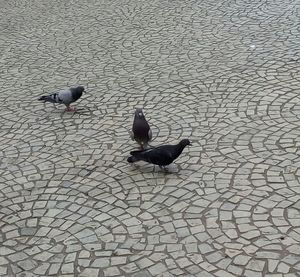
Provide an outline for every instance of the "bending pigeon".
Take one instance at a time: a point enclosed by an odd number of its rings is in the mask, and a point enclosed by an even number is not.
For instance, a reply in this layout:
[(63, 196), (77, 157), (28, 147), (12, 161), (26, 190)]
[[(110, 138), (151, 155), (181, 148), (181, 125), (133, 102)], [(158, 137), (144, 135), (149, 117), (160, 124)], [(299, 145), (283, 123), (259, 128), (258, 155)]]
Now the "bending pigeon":
[(84, 90), (84, 87), (82, 86), (78, 86), (78, 87), (66, 89), (66, 90), (59, 91), (50, 95), (46, 96), (41, 96), (38, 100), (42, 101), (47, 102), (62, 104), (66, 105), (66, 111), (73, 111), (76, 109), (74, 108), (70, 108), (70, 104), (76, 101), (81, 97)]
[(166, 166), (170, 164), (177, 158), (178, 158), (186, 146), (191, 145), (190, 141), (187, 139), (183, 139), (176, 145), (164, 145), (157, 147), (144, 150), (136, 151), (131, 151), (129, 154), (133, 156), (128, 157), (127, 162), (132, 163), (138, 161), (144, 161), (152, 164), (159, 165), (160, 168)]
[(145, 117), (141, 108), (137, 108), (135, 112), (135, 114), (132, 129), (131, 138), (140, 144), (141, 148), (142, 149), (143, 149), (147, 148), (149, 140), (150, 142), (152, 138), (152, 132), (148, 123)]

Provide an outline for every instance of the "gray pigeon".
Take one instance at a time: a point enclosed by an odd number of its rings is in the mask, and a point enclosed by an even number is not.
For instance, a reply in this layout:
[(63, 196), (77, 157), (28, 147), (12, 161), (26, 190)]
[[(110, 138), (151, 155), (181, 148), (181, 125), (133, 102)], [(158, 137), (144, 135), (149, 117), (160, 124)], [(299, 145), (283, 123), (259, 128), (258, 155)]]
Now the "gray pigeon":
[(141, 147), (141, 149), (144, 149), (148, 147), (149, 140), (150, 142), (152, 138), (152, 132), (148, 123), (145, 117), (141, 108), (137, 108), (135, 112), (131, 135), (132, 140), (135, 140)]
[(51, 94), (47, 96), (42, 96), (37, 100), (41, 101), (54, 103), (63, 104), (67, 107), (66, 110), (67, 111), (73, 111), (76, 109), (74, 108), (70, 108), (70, 104), (78, 100), (82, 95), (84, 91), (84, 87), (83, 86), (79, 86), (77, 87), (71, 88), (64, 90), (59, 91), (55, 93)]
[(182, 152), (186, 146), (191, 145), (191, 142), (187, 139), (182, 139), (178, 144), (174, 145), (164, 145), (144, 150), (135, 151), (131, 151), (130, 154), (131, 156), (126, 160), (130, 163), (132, 163), (138, 161), (144, 161), (155, 165), (159, 165), (160, 168), (166, 166), (170, 164), (176, 159), (177, 159)]

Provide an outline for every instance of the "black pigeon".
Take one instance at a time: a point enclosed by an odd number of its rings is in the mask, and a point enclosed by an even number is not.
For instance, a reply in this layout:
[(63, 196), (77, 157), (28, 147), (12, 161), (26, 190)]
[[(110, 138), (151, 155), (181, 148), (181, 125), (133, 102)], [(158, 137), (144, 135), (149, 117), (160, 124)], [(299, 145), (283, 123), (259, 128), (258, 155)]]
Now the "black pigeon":
[(67, 108), (66, 107), (66, 111), (72, 111), (76, 110), (74, 108), (70, 108), (70, 104), (78, 100), (82, 95), (84, 91), (84, 87), (82, 86), (77, 86), (79, 87), (70, 88), (65, 90), (59, 91), (55, 93), (45, 96), (41, 96), (38, 100), (46, 102), (56, 103), (60, 104), (64, 104)]
[(152, 138), (152, 132), (148, 123), (145, 117), (141, 108), (137, 108), (135, 112), (134, 120), (133, 123), (131, 136), (132, 140), (135, 140), (141, 147), (141, 149), (144, 149), (148, 147), (149, 140), (150, 142)]
[(190, 141), (187, 139), (183, 139), (176, 145), (164, 145), (144, 150), (135, 151), (131, 151), (130, 154), (131, 156), (126, 160), (130, 163), (132, 163), (138, 161), (144, 161), (155, 165), (159, 165), (160, 168), (166, 166), (170, 164), (177, 158), (178, 158), (186, 146), (191, 145)]

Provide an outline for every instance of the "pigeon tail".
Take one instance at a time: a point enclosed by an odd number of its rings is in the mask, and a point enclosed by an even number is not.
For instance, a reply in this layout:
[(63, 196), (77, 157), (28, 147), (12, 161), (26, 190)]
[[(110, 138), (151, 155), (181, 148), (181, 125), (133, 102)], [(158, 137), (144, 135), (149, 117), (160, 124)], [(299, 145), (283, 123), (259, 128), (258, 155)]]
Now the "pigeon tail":
[(139, 159), (135, 158), (137, 157), (131, 156), (127, 158), (127, 160), (129, 163), (133, 163), (137, 161), (139, 161)]
[(37, 100), (41, 101), (55, 103), (57, 103), (56, 97), (53, 95), (50, 95), (46, 96), (42, 96)]
[(48, 96), (42, 96), (37, 100), (42, 101), (46, 101), (47, 97)]

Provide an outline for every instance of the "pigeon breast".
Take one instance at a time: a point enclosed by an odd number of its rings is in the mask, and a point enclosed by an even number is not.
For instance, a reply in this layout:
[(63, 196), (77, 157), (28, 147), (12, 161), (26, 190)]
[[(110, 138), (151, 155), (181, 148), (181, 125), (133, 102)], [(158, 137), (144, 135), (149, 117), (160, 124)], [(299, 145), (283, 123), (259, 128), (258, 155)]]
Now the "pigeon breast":
[(146, 141), (146, 143), (149, 139), (149, 132), (150, 128), (148, 122), (142, 119), (136, 119), (134, 122), (132, 130), (134, 135), (134, 138), (139, 141)]

